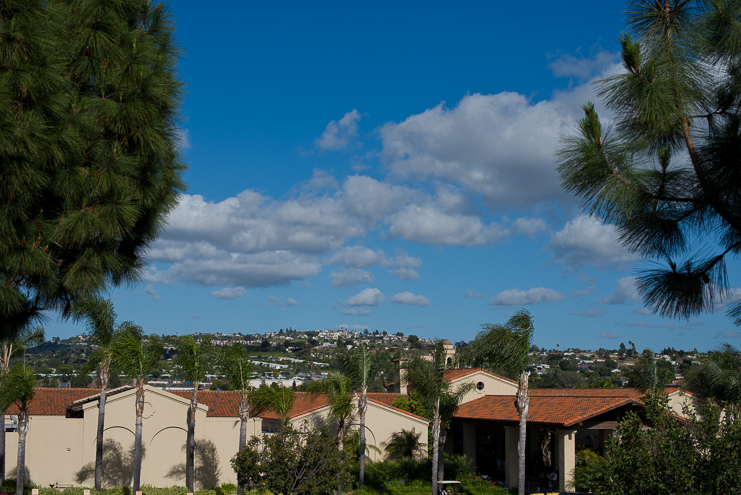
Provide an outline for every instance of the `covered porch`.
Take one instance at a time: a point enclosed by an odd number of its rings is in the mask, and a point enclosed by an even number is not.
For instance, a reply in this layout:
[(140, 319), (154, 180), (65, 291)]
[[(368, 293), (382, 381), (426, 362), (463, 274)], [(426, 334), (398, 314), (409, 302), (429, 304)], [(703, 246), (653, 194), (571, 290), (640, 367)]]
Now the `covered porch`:
[[(555, 471), (558, 477), (556, 483), (549, 489), (563, 491), (572, 479), (578, 451), (587, 448), (601, 455), (605, 454), (605, 443), (626, 411), (638, 409), (642, 405), (632, 397), (616, 396), (616, 392), (599, 395), (570, 390), (532, 390), (526, 433), (526, 491), (531, 493), (549, 491), (548, 475)], [(445, 448), (448, 453), (464, 454), (470, 459), (477, 473), (504, 483), (509, 487), (518, 487), (518, 463), (517, 444), (519, 436), (519, 420), (512, 396), (499, 396), (489, 395), (462, 405), (451, 425)]]

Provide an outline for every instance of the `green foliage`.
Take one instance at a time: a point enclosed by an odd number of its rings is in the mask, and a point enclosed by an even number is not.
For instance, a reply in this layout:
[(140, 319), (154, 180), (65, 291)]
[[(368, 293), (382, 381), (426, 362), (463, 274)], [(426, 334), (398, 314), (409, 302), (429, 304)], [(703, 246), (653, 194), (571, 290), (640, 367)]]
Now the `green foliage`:
[(710, 398), (737, 406), (741, 403), (741, 352), (726, 342), (719, 351), (710, 351), (702, 362), (700, 366), (691, 366), (685, 376), (684, 384), (687, 389), (701, 397)]
[(623, 371), (623, 376), (628, 379), (628, 384), (632, 387), (640, 388), (642, 391), (653, 390), (658, 390), (662, 389), (674, 379), (674, 369), (670, 362), (655, 358), (653, 352), (649, 349), (645, 349), (633, 367), (626, 367)]
[(432, 413), (419, 398), (415, 392), (413, 392), (409, 395), (401, 395), (393, 401), (392, 406), (428, 419), (431, 418)]
[(579, 492), (587, 492), (599, 486), (604, 476), (605, 464), (606, 462), (604, 458), (589, 449), (585, 449), (577, 452), (578, 461), (574, 470), (573, 483), (567, 488)]
[(329, 412), (329, 418), (338, 421), (343, 429), (346, 421), (346, 420), (352, 416), (355, 408), (354, 399), (351, 393), (351, 382), (349, 378), (336, 371), (332, 371), (322, 380), (311, 382), (307, 388), (313, 400), (320, 395), (326, 396), (330, 407)]
[[(61, 492), (56, 488), (44, 487), (38, 487), (39, 491), (39, 495), (84, 495), (84, 490), (90, 489), (90, 495), (133, 495), (129, 486), (117, 486), (110, 488), (105, 488), (98, 491), (92, 488), (78, 487), (71, 487), (63, 489)], [(143, 495), (185, 495), (189, 492), (186, 487), (175, 486), (171, 487), (154, 487), (147, 485), (142, 485), (141, 490)], [(194, 495), (232, 495), (236, 494), (236, 486), (232, 484), (225, 484), (219, 487), (194, 491)], [(263, 489), (257, 489), (245, 492), (245, 495), (274, 495), (270, 492)], [(30, 495), (33, 486), (28, 485), (28, 493), (24, 490), (24, 495)], [(15, 487), (13, 484), (13, 490), (8, 491), (3, 489), (6, 493), (12, 493)]]
[(4, 323), (2, 331), (13, 333), (47, 310), (69, 311), (69, 303), (77, 298), (101, 294), (106, 288), (139, 280), (144, 266), (143, 252), (157, 237), (184, 186), (181, 178), (184, 168), (177, 150), (179, 109), (183, 83), (177, 78), (177, 60), (180, 53), (175, 43), (174, 24), (165, 3), (136, 0), (57, 2), (38, 0), (11, 0), (0, 3), (0, 66), (0, 161), (3, 165), (3, 180), (0, 186), (0, 316)]
[(345, 456), (338, 448), (338, 440), (327, 427), (311, 428), (305, 423), (300, 429), (295, 429), (291, 426), (286, 426), (281, 435), (263, 435), (262, 438), (253, 437), (248, 443), (231, 461), (239, 482), (249, 489), (264, 488), (275, 493), (316, 495), (325, 494), (333, 494), (339, 486), (345, 487), (350, 484), (350, 475), (347, 469)]
[[(687, 494), (741, 494), (741, 461), (738, 455), (741, 450), (741, 424), (738, 420), (739, 409), (726, 409), (722, 415), (719, 406), (709, 403), (699, 403), (696, 411), (685, 411), (689, 417), (689, 422), (679, 421), (669, 408), (667, 395), (651, 394), (646, 397), (646, 404), (642, 416), (632, 412), (619, 424), (607, 446), (608, 460), (603, 464), (604, 470), (593, 470), (596, 493), (608, 495), (636, 495), (650, 493), (659, 495), (680, 493)], [(644, 428), (644, 420), (652, 427)]]
[(150, 371), (157, 363), (162, 353), (163, 347), (161, 342), (156, 335), (144, 336), (142, 328), (126, 321), (121, 327), (121, 331), (117, 336), (114, 345), (113, 364), (121, 369), (124, 373), (140, 382), (144, 380)]
[(220, 348), (216, 355), (216, 362), (220, 371), (226, 378), (229, 388), (233, 390), (237, 390), (244, 393), (249, 389), (249, 383), (251, 375), (251, 362), (249, 356), (249, 352), (245, 346), (239, 343), (234, 343), (230, 345)]
[(516, 379), (526, 368), (528, 361), (528, 352), (531, 347), (534, 329), (532, 316), (526, 310), (520, 309), (504, 324), (488, 324), (482, 325), (482, 330), (468, 346), (457, 351), (457, 358), (460, 364), (486, 368), (505, 376)]
[(417, 432), (413, 429), (409, 430), (402, 429), (402, 432), (394, 432), (391, 436), (388, 442), (383, 445), (389, 459), (413, 458), (422, 451), (420, 439), (422, 432)]
[(20, 361), (12, 366), (8, 372), (3, 378), (0, 388), (0, 410), (7, 410), (12, 404), (16, 403), (22, 411), (27, 410), (27, 406), (34, 396), (35, 376), (32, 369)]
[(284, 387), (281, 383), (274, 386), (268, 386), (263, 383), (259, 388), (251, 393), (249, 397), (250, 404), (253, 411), (253, 415), (258, 415), (262, 412), (270, 410), (276, 412), (281, 418), (284, 425), (287, 424), (290, 411), (296, 399), (295, 391), (290, 387)]
[[(732, 298), (725, 257), (741, 254), (741, 170), (738, 166), (741, 137), (741, 3), (736, 0), (704, 0), (670, 1), (628, 1), (628, 32), (620, 37), (624, 71), (599, 83), (598, 95), (615, 116), (613, 128), (603, 128), (593, 104), (587, 103), (574, 135), (565, 138), (556, 156), (563, 187), (582, 199), (584, 211), (616, 226), (622, 243), (630, 250), (655, 261), (655, 267), (643, 271), (636, 285), (647, 307), (664, 316), (684, 318), (712, 311), (717, 303)], [(741, 300), (729, 305), (728, 316), (741, 326)]]

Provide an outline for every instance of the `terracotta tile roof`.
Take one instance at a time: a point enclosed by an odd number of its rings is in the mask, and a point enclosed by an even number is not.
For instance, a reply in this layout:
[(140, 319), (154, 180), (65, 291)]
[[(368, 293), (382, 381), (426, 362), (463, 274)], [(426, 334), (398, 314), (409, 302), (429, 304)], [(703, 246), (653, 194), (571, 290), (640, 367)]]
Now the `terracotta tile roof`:
[[(67, 407), (73, 402), (90, 396), (96, 394), (96, 389), (84, 388), (58, 388), (36, 387), (34, 390), (34, 398), (29, 404), (29, 414), (40, 416), (65, 416)], [(18, 415), (18, 408), (14, 403), (5, 413)]]
[[(208, 408), (207, 417), (238, 417), (239, 413), (239, 405), (241, 393), (237, 391), (221, 391), (199, 390), (198, 395), (198, 403), (205, 404)], [(185, 390), (168, 390), (168, 392), (188, 400), (191, 398), (191, 391)]]
[[(531, 395), (528, 418), (528, 422), (560, 425), (567, 427), (622, 406), (631, 404), (636, 401), (632, 398), (623, 396), (569, 395)], [(455, 417), (463, 419), (475, 419), (500, 421), (517, 423), (519, 419), (515, 405), (514, 396), (489, 395), (461, 405)]]
[(449, 369), (444, 372), (444, 376), (446, 380), (454, 380), (461, 377), (467, 376), (476, 372), (480, 371), (503, 380), (514, 383), (518, 383), (515, 381), (487, 370), (480, 368), (464, 368), (462, 369)]
[[(68, 410), (81, 411), (84, 405), (91, 402), (97, 402), (100, 398), (101, 393), (96, 393), (96, 394), (76, 400), (67, 406)], [(130, 385), (126, 385), (116, 388), (107, 390), (106, 397), (107, 399), (117, 394), (133, 389), (134, 387)]]
[(530, 393), (531, 397), (535, 396), (546, 397), (610, 397), (630, 398), (637, 401), (645, 395), (645, 393), (636, 388), (567, 388), (557, 389), (546, 388), (542, 389), (530, 389)]

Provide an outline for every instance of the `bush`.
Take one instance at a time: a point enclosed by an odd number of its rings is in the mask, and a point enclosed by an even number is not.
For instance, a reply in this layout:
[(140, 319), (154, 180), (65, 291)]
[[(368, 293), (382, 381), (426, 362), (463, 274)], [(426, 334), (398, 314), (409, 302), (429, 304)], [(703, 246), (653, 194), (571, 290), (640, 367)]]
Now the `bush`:
[(568, 489), (573, 489), (578, 492), (588, 492), (598, 487), (601, 479), (603, 478), (606, 460), (594, 452), (588, 449), (577, 451), (578, 462), (574, 470), (574, 475), (573, 482)]
[(232, 465), (237, 475), (238, 481), (248, 489), (266, 489), (276, 493), (310, 495), (333, 494), (339, 486), (348, 486), (350, 482), (345, 453), (338, 450), (338, 438), (325, 426), (318, 428), (311, 428), (305, 423), (298, 431), (291, 426), (286, 426), (281, 433), (252, 438), (247, 444), (232, 460)]

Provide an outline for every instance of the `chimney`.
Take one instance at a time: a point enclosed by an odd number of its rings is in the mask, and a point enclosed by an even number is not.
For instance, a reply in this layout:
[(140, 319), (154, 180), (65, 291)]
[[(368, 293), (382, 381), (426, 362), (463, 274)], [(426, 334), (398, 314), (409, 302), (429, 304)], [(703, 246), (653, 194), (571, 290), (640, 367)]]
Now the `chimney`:
[(394, 387), (393, 391), (398, 394), (407, 395), (406, 371), (403, 367), (403, 363), (407, 362), (409, 360), (406, 358), (400, 358), (394, 361), (398, 361), (398, 366), (394, 374)]

